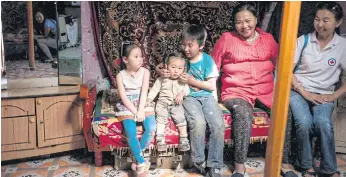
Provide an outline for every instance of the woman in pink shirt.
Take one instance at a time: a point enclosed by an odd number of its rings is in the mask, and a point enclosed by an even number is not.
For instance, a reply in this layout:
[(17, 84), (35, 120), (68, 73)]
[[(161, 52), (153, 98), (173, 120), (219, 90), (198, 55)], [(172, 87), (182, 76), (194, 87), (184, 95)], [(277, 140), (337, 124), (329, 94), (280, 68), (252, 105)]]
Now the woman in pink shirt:
[[(221, 89), (221, 99), (223, 103), (232, 113), (232, 134), (234, 135), (235, 155), (235, 170), (232, 177), (243, 177), (245, 174), (245, 169), (244, 162), (246, 162), (252, 126), (253, 112), (254, 106), (261, 108), (270, 115), (270, 108), (272, 107), (274, 84), (274, 75), (278, 50), (278, 45), (271, 34), (264, 32), (259, 28), (256, 28), (257, 22), (257, 14), (256, 9), (250, 4), (246, 3), (239, 5), (233, 9), (234, 22), (236, 31), (223, 33), (219, 40), (216, 42), (211, 55), (215, 61), (219, 70), (221, 69), (223, 73), (221, 77), (222, 86)], [(288, 165), (289, 161), (288, 157), (290, 148), (290, 136), (286, 136), (283, 159), (283, 170), (283, 176), (290, 177), (298, 177), (292, 170), (292, 166)], [(291, 126), (288, 126), (286, 134), (290, 135)], [(290, 118), (287, 125), (291, 125)]]

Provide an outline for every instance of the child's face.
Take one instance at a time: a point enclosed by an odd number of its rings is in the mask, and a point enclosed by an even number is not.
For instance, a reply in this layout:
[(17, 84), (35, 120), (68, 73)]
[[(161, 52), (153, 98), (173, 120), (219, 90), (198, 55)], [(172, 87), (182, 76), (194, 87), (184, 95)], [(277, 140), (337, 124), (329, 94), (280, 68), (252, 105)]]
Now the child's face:
[(140, 48), (138, 47), (137, 47), (133, 49), (132, 50), (127, 58), (124, 59), (124, 63), (126, 64), (127, 68), (138, 69), (142, 66), (143, 62), (142, 52)]
[(169, 60), (169, 62), (167, 66), (167, 68), (171, 75), (170, 78), (173, 79), (177, 79), (179, 78), (181, 74), (183, 74), (185, 67), (185, 60), (183, 59), (178, 58), (174, 57), (171, 57)]
[(182, 44), (182, 46), (181, 46), (184, 52), (186, 57), (190, 59), (191, 59), (198, 55), (200, 51), (203, 47), (203, 45), (201, 46), (199, 45), (197, 40), (185, 39), (183, 39)]

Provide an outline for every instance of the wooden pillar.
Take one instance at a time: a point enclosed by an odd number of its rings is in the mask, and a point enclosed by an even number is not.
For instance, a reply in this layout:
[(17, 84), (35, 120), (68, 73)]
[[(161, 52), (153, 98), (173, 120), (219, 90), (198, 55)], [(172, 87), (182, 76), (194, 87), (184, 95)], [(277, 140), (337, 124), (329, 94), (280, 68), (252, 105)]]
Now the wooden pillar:
[(31, 70), (35, 70), (35, 63), (34, 46), (34, 39), (33, 22), (33, 14), (32, 5), (32, 1), (27, 1), (27, 12), (28, 30), (28, 50), (29, 62), (29, 66)]
[(282, 158), (283, 149), (287, 119), (289, 102), (289, 98), (291, 86), (292, 73), (293, 69), (293, 62), (296, 45), (297, 34), (298, 30), (300, 13), (301, 3), (300, 1), (284, 1), (281, 30), (279, 55), (277, 71), (277, 77), (275, 87), (274, 97), (274, 101), (272, 109), (272, 115), (270, 124), (269, 135), (267, 145), (265, 165), (265, 177), (279, 177), (280, 173)]

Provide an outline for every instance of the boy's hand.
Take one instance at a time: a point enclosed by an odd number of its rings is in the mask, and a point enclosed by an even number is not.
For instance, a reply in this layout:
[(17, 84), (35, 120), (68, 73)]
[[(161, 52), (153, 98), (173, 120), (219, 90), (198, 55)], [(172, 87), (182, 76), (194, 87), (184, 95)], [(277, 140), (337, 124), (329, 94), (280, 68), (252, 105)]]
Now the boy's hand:
[(161, 76), (165, 78), (169, 78), (170, 77), (170, 73), (167, 69), (167, 65), (160, 64), (157, 70), (158, 74)]
[(177, 105), (181, 105), (183, 103), (183, 99), (185, 95), (185, 94), (186, 93), (182, 92), (180, 93), (176, 96), (176, 97), (175, 101)]
[(144, 110), (138, 110), (136, 115), (137, 121), (138, 122), (143, 122), (145, 118), (145, 114)]
[[(188, 76), (188, 82), (194, 81), (195, 79), (193, 76), (189, 75)], [(201, 90), (202, 89), (189, 85), (190, 87), (191, 88), (195, 90), (197, 92)]]
[(183, 83), (187, 83), (189, 75), (186, 73), (182, 73), (184, 74), (181, 74), (179, 78), (179, 82)]
[(165, 78), (169, 78), (170, 77), (170, 73), (167, 69), (163, 68), (162, 70), (161, 68), (161, 74), (162, 72), (161, 76), (163, 76)]
[(193, 89), (197, 92), (199, 91), (202, 90), (196, 87), (191, 86), (189, 87)]
[(195, 80), (195, 78), (193, 76), (189, 75), (187, 75), (187, 81), (190, 82)]

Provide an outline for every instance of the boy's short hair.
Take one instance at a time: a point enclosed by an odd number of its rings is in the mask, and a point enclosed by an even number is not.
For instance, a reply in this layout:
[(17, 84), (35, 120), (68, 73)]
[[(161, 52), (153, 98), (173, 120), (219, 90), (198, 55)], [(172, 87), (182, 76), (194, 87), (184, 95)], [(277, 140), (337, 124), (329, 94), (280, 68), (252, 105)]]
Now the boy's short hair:
[(197, 40), (197, 41), (200, 46), (205, 44), (205, 43), (207, 36), (207, 32), (204, 27), (198, 25), (192, 24), (185, 28), (182, 34), (182, 40), (186, 39)]

